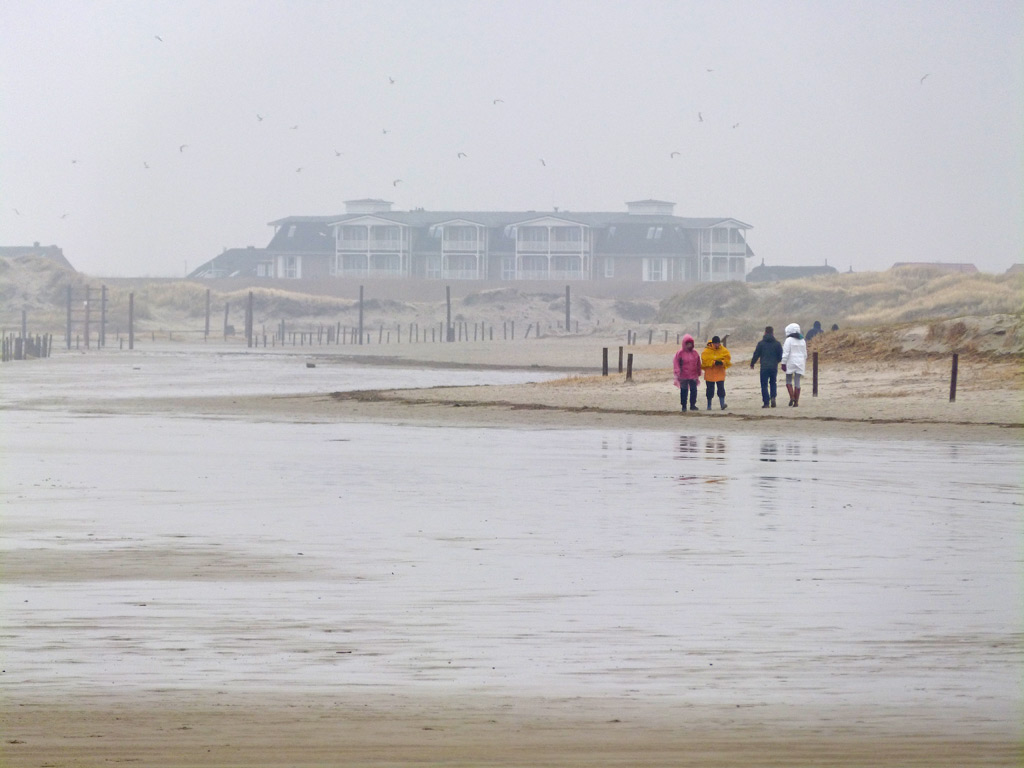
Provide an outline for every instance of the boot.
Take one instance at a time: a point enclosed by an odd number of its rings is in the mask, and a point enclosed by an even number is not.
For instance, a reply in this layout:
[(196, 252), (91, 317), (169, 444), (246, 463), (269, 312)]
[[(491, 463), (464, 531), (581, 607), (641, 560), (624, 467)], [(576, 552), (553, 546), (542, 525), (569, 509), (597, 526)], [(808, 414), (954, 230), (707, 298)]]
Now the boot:
[(707, 410), (711, 410), (712, 408), (712, 398), (708, 398), (707, 401)]
[(789, 394), (790, 398), (788, 405), (793, 406), (795, 402), (794, 389), (792, 384), (787, 383), (786, 387)]
[(776, 398), (772, 397), (770, 401), (770, 407), (775, 409), (776, 405)]
[(797, 408), (799, 404), (800, 392), (800, 388), (794, 388), (794, 395), (793, 406)]
[(727, 403), (726, 405), (724, 396), (719, 396), (720, 405), (720, 409), (723, 410), (727, 409)]

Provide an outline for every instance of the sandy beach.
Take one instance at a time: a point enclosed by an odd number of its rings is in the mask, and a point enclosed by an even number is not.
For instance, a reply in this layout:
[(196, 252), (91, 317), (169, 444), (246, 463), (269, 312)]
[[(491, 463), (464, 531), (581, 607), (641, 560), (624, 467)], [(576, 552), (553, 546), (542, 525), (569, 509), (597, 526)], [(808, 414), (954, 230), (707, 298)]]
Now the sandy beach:
[[(638, 678), (634, 691), (548, 686), (473, 685), (344, 686), (330, 692), (297, 683), (194, 686), (158, 677), (142, 688), (63, 687), (4, 669), (1, 758), (5, 766), (92, 766), (123, 762), (154, 766), (440, 765), (453, 766), (908, 766), (1017, 765), (1022, 758), (1019, 697), (1010, 707), (996, 695), (959, 705), (955, 698), (856, 694), (823, 701), (795, 694), (784, 700), (741, 693), (751, 673), (737, 677), (734, 697), (728, 677), (715, 678), (715, 695), (667, 696)], [(262, 352), (231, 347), (227, 365), (259, 355), (280, 355), (296, 378), (319, 376), (296, 392), (168, 394), (168, 386), (130, 396), (88, 387), (70, 388), (98, 357), (68, 355), (32, 364), (40, 385), (5, 403), (0, 414), (68, 414), (93, 418), (130, 416), (142, 425), (167, 417), (245, 425), (359, 425), (498, 428), (692, 434), (775, 443), (777, 439), (878, 440), (909, 445), (937, 444), (1019, 446), (1023, 425), (1020, 366), (1014, 361), (961, 361), (956, 403), (950, 403), (948, 358), (856, 361), (821, 358), (817, 399), (808, 384), (799, 408), (760, 409), (757, 373), (748, 369), (749, 352), (738, 348), (727, 380), (729, 409), (696, 412), (681, 414), (668, 368), (674, 346), (642, 345), (625, 351), (634, 353), (633, 381), (617, 371), (618, 347), (598, 339), (552, 339), (512, 344), (431, 345), (378, 348)], [(7, 537), (32, 542), (4, 552), (3, 579), (12, 606), (43, 598), (40, 589), (94, 590), (105, 584), (230, 583), (252, 587), (338, 581), (337, 563), (309, 551), (301, 566), (279, 554), (236, 556), (228, 548), (175, 544), (171, 532), (96, 549), (92, 521), (49, 530), (32, 522), (31, 503), (70, 503), (63, 490), (31, 491), (51, 479), (26, 477), (7, 499)], [(331, 379), (356, 364), (455, 376), (460, 371), (532, 370), (545, 379), (531, 383), (333, 390)], [(78, 631), (100, 633), (98, 642), (134, 650), (126, 657), (174, 658), (174, 640), (128, 641), (147, 610), (143, 602), (112, 602), (111, 627), (56, 624), (49, 636), (57, 649)], [(190, 362), (182, 347), (168, 345), (134, 357), (106, 352), (105, 377), (164, 374)], [(231, 647), (241, 653), (268, 633), (263, 616), (249, 628), (231, 629)], [(978, 651), (1002, 664), (1019, 653), (1019, 643), (978, 639)], [(962, 653), (964, 639), (932, 637), (941, 658)], [(352, 649), (316, 640), (316, 652), (343, 659)], [(601, 349), (609, 345), (610, 376), (600, 374)], [(47, 621), (45, 612), (26, 618), (25, 631)], [(204, 659), (201, 649), (183, 647), (181, 659)], [(789, 676), (797, 673), (765, 667), (757, 674)], [(704, 482), (710, 494), (722, 479), (712, 473)], [(501, 653), (520, 653), (513, 641)]]

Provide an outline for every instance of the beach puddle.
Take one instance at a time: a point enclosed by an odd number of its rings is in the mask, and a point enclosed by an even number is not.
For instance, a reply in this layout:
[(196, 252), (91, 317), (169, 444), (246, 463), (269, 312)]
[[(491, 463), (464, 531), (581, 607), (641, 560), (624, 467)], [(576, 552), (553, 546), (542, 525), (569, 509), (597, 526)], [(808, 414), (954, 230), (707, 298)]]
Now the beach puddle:
[(781, 702), (954, 707), (1003, 724), (1016, 722), (1022, 691), (1021, 457), (1018, 445), (753, 436), (593, 429), (529, 429), (273, 423), (114, 415), (96, 419), (55, 412), (3, 411), (1, 525), (3, 689), (63, 693), (95, 689), (337, 690), (341, 687), (550, 693), (738, 703)]

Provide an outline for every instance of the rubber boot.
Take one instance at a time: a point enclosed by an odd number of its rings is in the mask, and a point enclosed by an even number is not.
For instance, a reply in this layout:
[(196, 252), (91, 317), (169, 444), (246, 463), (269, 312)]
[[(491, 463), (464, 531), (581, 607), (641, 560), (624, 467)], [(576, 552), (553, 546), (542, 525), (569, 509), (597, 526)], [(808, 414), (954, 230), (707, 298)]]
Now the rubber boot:
[(711, 410), (712, 408), (712, 398), (709, 397), (707, 400), (707, 410)]
[(798, 408), (801, 388), (794, 388), (794, 395), (793, 406)]
[(789, 394), (790, 398), (788, 405), (793, 406), (795, 401), (794, 388), (792, 384), (787, 383), (786, 387)]
[(726, 405), (724, 396), (719, 396), (720, 405), (720, 409), (723, 410), (727, 409), (727, 403)]

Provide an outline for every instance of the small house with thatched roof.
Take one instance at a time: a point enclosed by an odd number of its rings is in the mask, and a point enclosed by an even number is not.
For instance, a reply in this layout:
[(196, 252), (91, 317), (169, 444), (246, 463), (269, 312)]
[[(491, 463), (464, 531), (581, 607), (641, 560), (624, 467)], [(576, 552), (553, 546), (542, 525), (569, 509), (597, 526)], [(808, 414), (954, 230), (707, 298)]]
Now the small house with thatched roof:
[(76, 271), (64, 255), (62, 249), (56, 245), (42, 246), (38, 241), (29, 246), (6, 246), (0, 247), (0, 258), (12, 260), (27, 257), (39, 257), (47, 259), (72, 272)]

